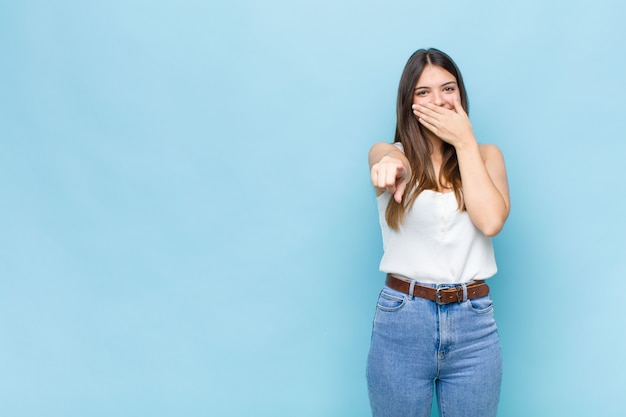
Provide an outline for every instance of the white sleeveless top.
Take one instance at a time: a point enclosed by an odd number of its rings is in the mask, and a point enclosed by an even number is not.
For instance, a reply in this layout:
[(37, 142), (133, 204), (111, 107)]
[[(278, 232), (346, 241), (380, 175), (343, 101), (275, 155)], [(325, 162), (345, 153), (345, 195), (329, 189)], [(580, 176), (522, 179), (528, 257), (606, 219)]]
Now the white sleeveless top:
[(426, 189), (417, 197), (411, 210), (407, 212), (399, 231), (392, 230), (387, 224), (385, 218), (385, 211), (391, 195), (386, 192), (377, 197), (384, 252), (379, 268), (383, 272), (425, 283), (441, 284), (464, 283), (472, 280), (487, 279), (497, 272), (493, 246), (490, 238), (475, 227), (466, 211), (459, 211), (457, 201), (453, 192), (441, 193)]

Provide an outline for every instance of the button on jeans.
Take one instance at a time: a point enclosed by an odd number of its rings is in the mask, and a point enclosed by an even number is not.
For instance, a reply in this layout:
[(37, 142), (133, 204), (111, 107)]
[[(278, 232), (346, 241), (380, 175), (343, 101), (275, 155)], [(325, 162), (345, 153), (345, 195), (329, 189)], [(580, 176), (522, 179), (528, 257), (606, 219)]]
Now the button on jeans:
[(379, 295), (373, 325), (371, 344), (367, 364), (367, 379), (371, 409), (374, 417), (430, 417), (433, 397), (433, 387), (436, 392), (439, 415), (443, 417), (495, 417), (499, 398), (502, 370), (501, 352), (491, 296), (441, 306), (432, 301), (410, 296), (385, 286)]

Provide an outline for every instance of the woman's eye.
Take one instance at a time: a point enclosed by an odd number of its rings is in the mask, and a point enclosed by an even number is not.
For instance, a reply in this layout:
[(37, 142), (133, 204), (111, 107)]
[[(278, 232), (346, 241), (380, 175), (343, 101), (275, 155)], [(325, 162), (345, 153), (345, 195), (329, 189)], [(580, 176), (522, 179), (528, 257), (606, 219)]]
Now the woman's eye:
[(455, 88), (453, 87), (445, 87), (444, 90), (446, 92), (451, 92), (455, 91)]
[(420, 90), (422, 91), (417, 91), (415, 94), (418, 96), (423, 96), (427, 94), (427, 91), (425, 90)]

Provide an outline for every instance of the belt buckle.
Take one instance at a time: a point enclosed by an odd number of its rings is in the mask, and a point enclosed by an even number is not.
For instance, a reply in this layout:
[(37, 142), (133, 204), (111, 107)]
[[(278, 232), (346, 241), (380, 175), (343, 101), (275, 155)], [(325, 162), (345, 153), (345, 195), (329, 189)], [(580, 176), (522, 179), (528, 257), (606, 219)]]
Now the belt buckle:
[[(441, 291), (444, 290), (450, 290), (450, 288), (436, 288), (435, 295), (435, 300), (436, 304), (441, 305), (446, 305), (455, 301), (447, 301), (442, 299), (442, 296)], [(464, 301), (464, 297), (463, 288), (462, 286), (458, 286), (455, 291), (456, 292), (457, 302), (461, 303)]]
[(442, 301), (441, 288), (436, 288), (435, 297), (435, 301), (437, 305), (445, 305), (446, 303)]

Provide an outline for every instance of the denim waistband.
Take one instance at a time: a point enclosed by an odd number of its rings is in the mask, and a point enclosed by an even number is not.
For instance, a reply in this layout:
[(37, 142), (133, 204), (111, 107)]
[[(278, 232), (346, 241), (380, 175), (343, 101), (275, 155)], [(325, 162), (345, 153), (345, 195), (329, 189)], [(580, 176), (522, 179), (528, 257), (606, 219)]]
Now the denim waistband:
[(429, 283), (411, 279), (401, 275), (393, 274), (388, 274), (396, 278), (411, 284), (434, 288), (437, 289), (450, 288), (454, 288), (459, 286), (468, 285), (477, 282), (482, 282), (485, 280), (474, 280), (474, 279), (466, 281), (455, 283)]

